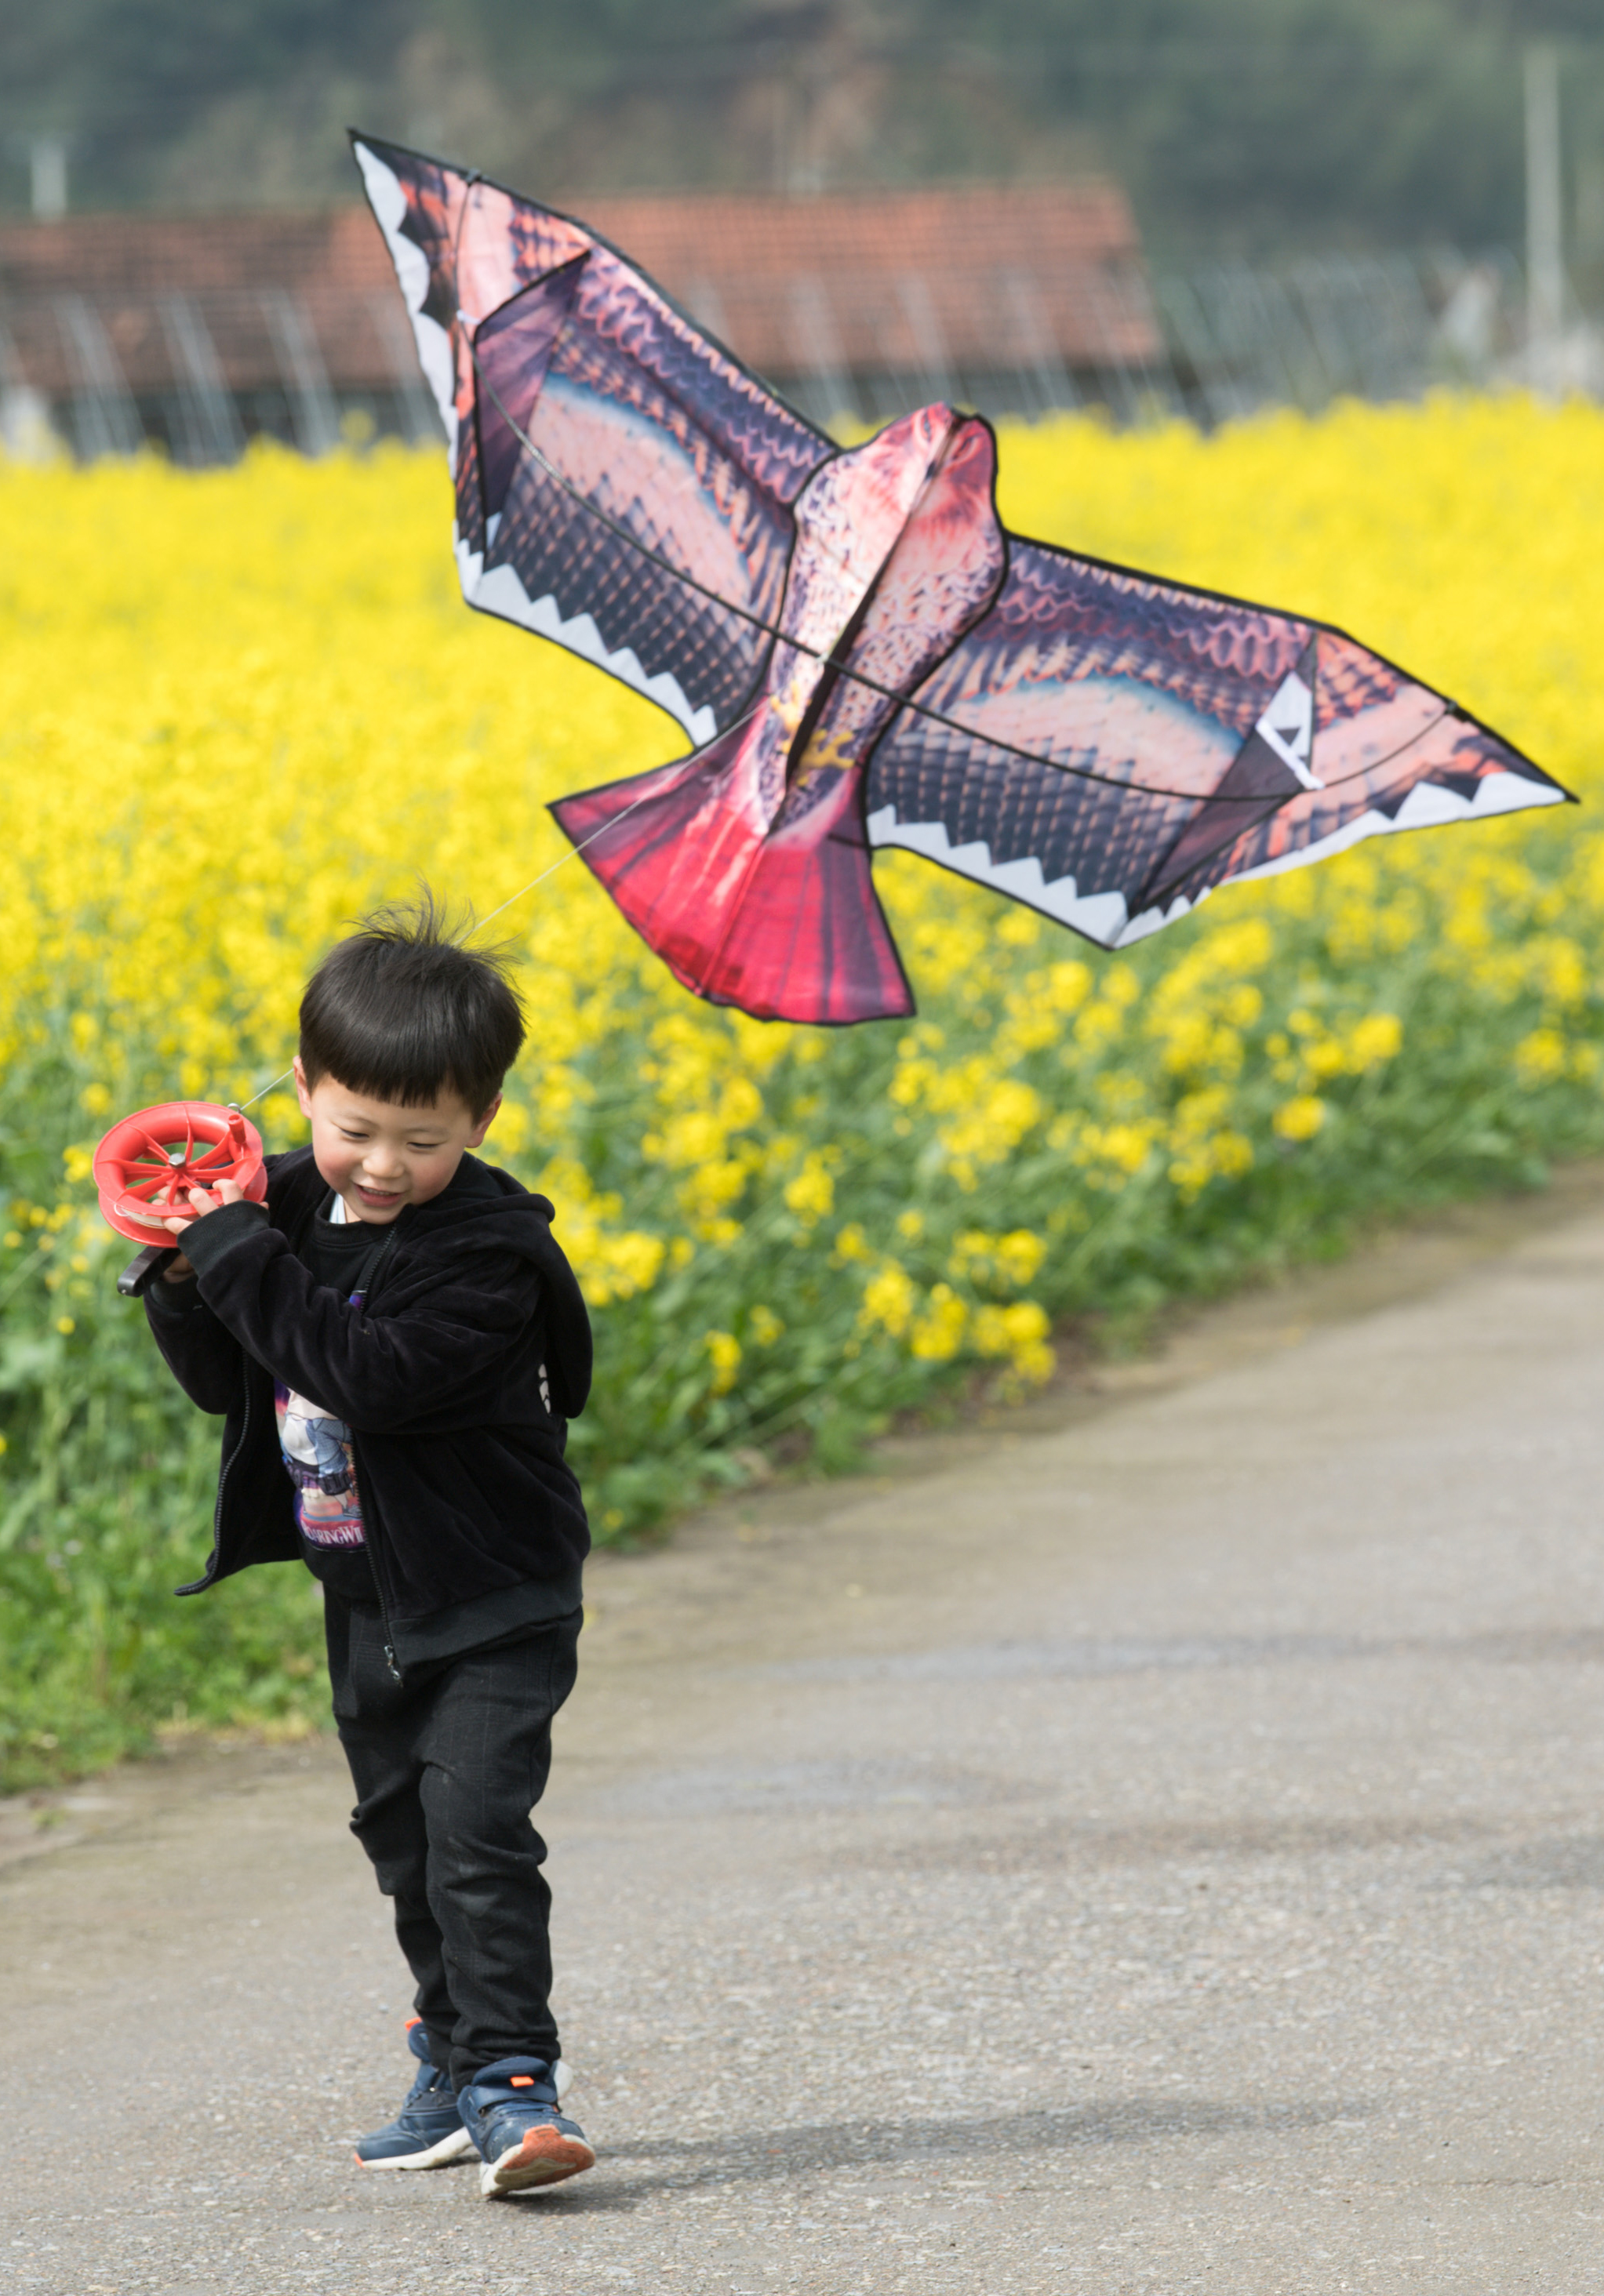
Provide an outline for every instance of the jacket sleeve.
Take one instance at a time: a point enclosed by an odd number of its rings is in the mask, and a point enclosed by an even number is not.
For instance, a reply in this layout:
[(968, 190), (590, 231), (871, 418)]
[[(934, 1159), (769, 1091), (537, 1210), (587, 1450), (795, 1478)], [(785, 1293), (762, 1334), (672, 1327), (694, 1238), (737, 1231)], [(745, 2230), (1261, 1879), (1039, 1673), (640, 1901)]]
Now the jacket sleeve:
[(374, 1315), (317, 1280), (259, 1207), (241, 1202), (206, 1216), (185, 1241), (206, 1310), (275, 1378), (364, 1432), (383, 1432), (426, 1419), (473, 1423), (474, 1397), (528, 1328), (539, 1291), (539, 1275), (528, 1261), (506, 1266), (503, 1255), (469, 1252), (418, 1296), (401, 1298), (392, 1315)]
[(158, 1277), (144, 1295), (147, 1320), (160, 1350), (185, 1393), (203, 1411), (224, 1416), (240, 1402), (243, 1390), (244, 1358), (238, 1342), (201, 1299), (193, 1278), (175, 1286)]

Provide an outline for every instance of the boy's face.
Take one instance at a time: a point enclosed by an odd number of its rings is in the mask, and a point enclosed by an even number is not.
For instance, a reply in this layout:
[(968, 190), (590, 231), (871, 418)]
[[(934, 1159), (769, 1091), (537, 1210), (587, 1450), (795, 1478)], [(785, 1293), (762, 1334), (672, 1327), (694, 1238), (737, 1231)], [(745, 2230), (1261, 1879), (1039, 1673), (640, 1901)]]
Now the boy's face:
[(478, 1119), (457, 1095), (448, 1092), (432, 1103), (406, 1106), (356, 1093), (327, 1075), (308, 1089), (299, 1057), (293, 1068), (300, 1107), (311, 1121), (313, 1154), (320, 1174), (344, 1202), (349, 1218), (366, 1222), (387, 1225), (407, 1205), (427, 1203), (450, 1185), (464, 1153), (481, 1144), (500, 1104), (500, 1095)]

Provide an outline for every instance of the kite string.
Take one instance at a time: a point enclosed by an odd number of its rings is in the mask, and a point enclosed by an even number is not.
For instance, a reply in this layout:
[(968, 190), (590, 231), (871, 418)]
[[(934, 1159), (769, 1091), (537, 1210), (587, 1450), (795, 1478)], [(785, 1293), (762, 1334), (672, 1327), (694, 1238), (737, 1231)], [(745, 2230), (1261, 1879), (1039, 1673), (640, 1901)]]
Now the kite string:
[[(553, 873), (605, 834), (620, 825), (627, 817), (658, 792), (648, 789), (586, 837), (579, 840), (526, 884), (484, 917), (476, 921), (471, 930), (476, 934), (545, 882)], [(226, 1104), (243, 1113), (295, 1074), (293, 1068), (281, 1073), (243, 1103), (232, 1102)], [(761, 701), (727, 729), (736, 734), (756, 717), (764, 704)]]
[[(555, 871), (583, 850), (584, 847), (621, 822), (646, 799), (643, 795), (584, 840), (562, 855), (526, 885), (482, 919), (477, 921), (473, 930), (476, 933), (542, 883)], [(227, 1103), (243, 1113), (296, 1073), (292, 1068), (273, 1079), (245, 1102)]]
[[(646, 791), (586, 837), (579, 840), (525, 886), (474, 924), (475, 934), (547, 880), (556, 870), (613, 829), (659, 792), (654, 789)], [(730, 726), (721, 739), (739, 732), (758, 716), (765, 704), (761, 700)]]
[(558, 869), (583, 851), (592, 842), (621, 822), (656, 792), (648, 790), (583, 840), (574, 844), (525, 886), (474, 924), (473, 932), (478, 933), (502, 914), (537, 888)]

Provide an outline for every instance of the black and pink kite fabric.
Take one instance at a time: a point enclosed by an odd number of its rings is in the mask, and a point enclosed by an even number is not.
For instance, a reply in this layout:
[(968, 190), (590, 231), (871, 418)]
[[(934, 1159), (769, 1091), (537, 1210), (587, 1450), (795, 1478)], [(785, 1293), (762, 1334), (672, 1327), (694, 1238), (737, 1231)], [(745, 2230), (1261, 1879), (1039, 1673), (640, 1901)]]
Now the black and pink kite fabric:
[(1218, 884), (1312, 863), (1370, 836), (1564, 802), (1557, 783), (1455, 705), (1333, 628), (1075, 555), (1008, 533), (995, 512), (996, 439), (983, 419), (931, 406), (844, 451), (787, 406), (603, 240), (555, 211), (433, 160), (361, 137), (354, 152), (391, 252), (453, 455), (459, 577), (467, 603), (573, 650), (662, 706), (695, 747), (656, 770), (560, 800), (555, 816), (626, 916), (690, 990), (763, 1018), (842, 1023), (909, 1013), (913, 997), (872, 883), (873, 849), (902, 847), (1024, 902), (1110, 949), (1183, 917)]

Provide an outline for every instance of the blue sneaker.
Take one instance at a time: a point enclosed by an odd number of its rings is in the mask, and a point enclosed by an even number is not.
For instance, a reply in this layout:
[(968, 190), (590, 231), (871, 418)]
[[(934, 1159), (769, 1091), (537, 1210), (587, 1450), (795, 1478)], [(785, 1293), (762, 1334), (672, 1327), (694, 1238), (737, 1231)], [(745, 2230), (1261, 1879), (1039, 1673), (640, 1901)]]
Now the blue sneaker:
[(489, 2197), (554, 2184), (593, 2167), (596, 2156), (576, 2123), (562, 2115), (557, 2103), (566, 2084), (567, 2067), (534, 2057), (511, 2057), (485, 2067), (457, 2095), (462, 2118), (481, 2157), (481, 2193)]
[(427, 2169), (444, 2166), (473, 2155), (475, 2142), (465, 2124), (448, 2074), (433, 2067), (425, 2027), (415, 2018), (407, 2024), (408, 2047), (420, 2062), (419, 2072), (396, 2120), (358, 2142), (354, 2156), (359, 2165), (372, 2169)]

